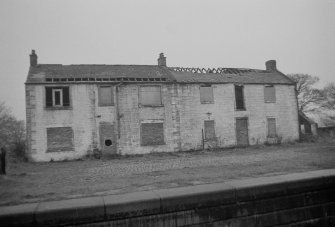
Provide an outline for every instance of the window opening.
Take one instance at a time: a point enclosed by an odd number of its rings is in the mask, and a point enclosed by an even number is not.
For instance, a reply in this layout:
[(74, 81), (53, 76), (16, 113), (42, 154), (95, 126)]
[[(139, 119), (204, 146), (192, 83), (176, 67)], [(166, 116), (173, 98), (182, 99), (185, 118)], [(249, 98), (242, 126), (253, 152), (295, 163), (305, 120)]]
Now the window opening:
[(244, 88), (243, 86), (235, 85), (235, 96), (236, 106), (236, 110), (245, 110), (244, 95)]

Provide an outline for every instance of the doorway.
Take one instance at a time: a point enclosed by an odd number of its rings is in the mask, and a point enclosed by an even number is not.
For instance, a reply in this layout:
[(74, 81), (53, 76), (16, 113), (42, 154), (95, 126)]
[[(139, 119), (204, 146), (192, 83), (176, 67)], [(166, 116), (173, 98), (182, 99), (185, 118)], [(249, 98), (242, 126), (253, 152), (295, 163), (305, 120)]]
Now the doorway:
[(240, 146), (247, 146), (249, 145), (248, 130), (248, 118), (236, 118), (236, 137), (237, 145)]
[(116, 142), (115, 138), (114, 125), (109, 123), (107, 123), (103, 122), (105, 123), (100, 123), (99, 127), (100, 137), (100, 142), (103, 155), (104, 154), (116, 154)]

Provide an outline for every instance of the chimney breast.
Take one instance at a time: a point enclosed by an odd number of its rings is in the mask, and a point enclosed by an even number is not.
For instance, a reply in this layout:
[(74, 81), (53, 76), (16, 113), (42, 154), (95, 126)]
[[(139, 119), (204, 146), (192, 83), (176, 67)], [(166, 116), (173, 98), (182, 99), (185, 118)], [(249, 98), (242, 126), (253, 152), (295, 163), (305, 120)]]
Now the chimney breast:
[(158, 60), (158, 66), (166, 66), (164, 67), (168, 66), (166, 64), (166, 56), (165, 58), (164, 53), (160, 53)]
[(277, 70), (276, 65), (276, 60), (268, 60), (268, 62), (267, 60), (265, 64), (266, 66), (266, 70), (269, 71), (273, 71)]
[(37, 66), (37, 58), (38, 58), (35, 52), (35, 50), (32, 50), (31, 54), (30, 55), (30, 66), (34, 67)]

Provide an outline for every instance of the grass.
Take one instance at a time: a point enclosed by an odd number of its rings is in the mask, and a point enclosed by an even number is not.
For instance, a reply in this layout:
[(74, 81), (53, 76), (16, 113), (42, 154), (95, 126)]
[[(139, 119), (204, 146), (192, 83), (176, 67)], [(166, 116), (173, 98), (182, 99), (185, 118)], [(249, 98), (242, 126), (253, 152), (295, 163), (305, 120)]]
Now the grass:
[(324, 169), (335, 168), (335, 143), (299, 143), (295, 144), (283, 144), (275, 146), (260, 145), (246, 148), (236, 148), (208, 151), (202, 151), (152, 154), (144, 155), (109, 157), (96, 160), (91, 158), (81, 161), (53, 162), (45, 163), (32, 163), (19, 161), (11, 159), (8, 164), (8, 175), (0, 177), (0, 205), (8, 205), (24, 203), (99, 195), (113, 194), (156, 189), (227, 181), (233, 179), (239, 179), (262, 176), (267, 176)]

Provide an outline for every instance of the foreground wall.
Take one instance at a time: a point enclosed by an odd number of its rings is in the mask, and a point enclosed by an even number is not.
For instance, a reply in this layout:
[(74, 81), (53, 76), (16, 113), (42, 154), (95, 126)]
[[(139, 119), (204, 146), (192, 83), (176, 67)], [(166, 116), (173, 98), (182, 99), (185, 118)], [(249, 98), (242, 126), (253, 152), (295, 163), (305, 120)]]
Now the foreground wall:
[(94, 226), (229, 226), (335, 226), (335, 169), (326, 170), (244, 180), (238, 180), (221, 183), (139, 192), (127, 194), (48, 202), (28, 204), (6, 207), (0, 207), (0, 220), (1, 226), (50, 226), (71, 225)]

